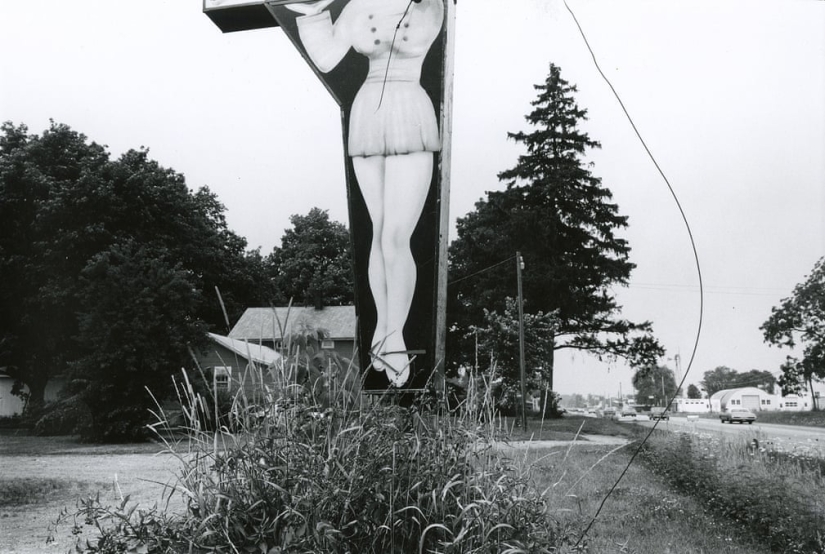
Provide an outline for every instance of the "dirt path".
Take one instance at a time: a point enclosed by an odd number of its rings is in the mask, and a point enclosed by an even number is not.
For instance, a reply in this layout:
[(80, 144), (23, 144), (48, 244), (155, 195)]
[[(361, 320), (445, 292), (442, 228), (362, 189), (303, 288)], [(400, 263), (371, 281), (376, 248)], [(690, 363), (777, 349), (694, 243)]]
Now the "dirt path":
[[(0, 552), (4, 554), (34, 554), (65, 553), (74, 544), (70, 525), (61, 527), (55, 537), (58, 543), (49, 545), (45, 543), (49, 525), (57, 516), (63, 507), (74, 508), (77, 497), (100, 492), (101, 503), (118, 504), (121, 496), (131, 495), (131, 499), (146, 507), (162, 501), (164, 484), (173, 482), (178, 463), (175, 458), (167, 454), (152, 454), (159, 449), (145, 444), (131, 448), (146, 451), (142, 453), (105, 454), (99, 453), (113, 447), (79, 447), (61, 451), (59, 442), (55, 451), (61, 453), (8, 454), (7, 437), (0, 437), (0, 444), (7, 442), (0, 449), (0, 484), (27, 480), (52, 483), (55, 487), (54, 493), (44, 494), (33, 503), (13, 504), (0, 504)], [(129, 451), (127, 447), (115, 447), (114, 450)]]

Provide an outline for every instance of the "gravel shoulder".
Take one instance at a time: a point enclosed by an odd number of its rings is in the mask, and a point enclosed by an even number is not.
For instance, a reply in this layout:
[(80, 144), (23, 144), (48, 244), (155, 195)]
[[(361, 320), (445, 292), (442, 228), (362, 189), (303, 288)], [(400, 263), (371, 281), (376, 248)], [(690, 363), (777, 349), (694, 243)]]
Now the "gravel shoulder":
[[(25, 503), (0, 503), (0, 552), (7, 554), (35, 554), (66, 553), (74, 543), (70, 525), (62, 526), (55, 535), (56, 543), (47, 545), (48, 528), (63, 508), (74, 509), (78, 497), (100, 493), (101, 503), (118, 504), (121, 498), (129, 495), (131, 500), (146, 508), (162, 503), (165, 485), (174, 483), (174, 473), (179, 466), (176, 457), (160, 453), (160, 446), (148, 444), (108, 446), (75, 445), (68, 439), (44, 439), (32, 437), (21, 439), (0, 435), (0, 484), (24, 481), (39, 483), (46, 482), (54, 485), (54, 492), (46, 494)], [(9, 454), (16, 449), (23, 453)]]

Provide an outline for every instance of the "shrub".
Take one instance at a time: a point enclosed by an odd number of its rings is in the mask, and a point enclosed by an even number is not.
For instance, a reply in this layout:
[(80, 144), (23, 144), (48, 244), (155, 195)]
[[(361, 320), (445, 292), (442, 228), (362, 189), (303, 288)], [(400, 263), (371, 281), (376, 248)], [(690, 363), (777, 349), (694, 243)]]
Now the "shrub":
[(79, 434), (87, 427), (90, 416), (88, 410), (75, 396), (69, 396), (51, 403), (44, 404), (36, 410), (26, 414), (25, 419), (34, 422), (33, 427), (34, 434), (41, 436), (57, 436)]
[[(494, 411), (478, 402), (467, 401), (457, 411), (441, 414), (427, 409), (427, 399), (402, 409), (383, 397), (367, 405), (352, 400), (358, 398), (350, 387), (332, 388), (333, 375), (322, 375), (299, 384), (267, 389), (264, 402), (252, 402), (239, 391), (233, 398), (226, 424), (213, 431), (200, 414), (210, 407), (184, 377), (187, 438), (178, 443), (166, 442), (168, 449), (178, 457), (180, 468), (174, 493), (181, 495), (186, 508), (180, 513), (101, 506), (95, 498), (83, 501), (76, 515), (97, 529), (100, 538), (88, 542), (81, 552), (142, 552), (153, 554), (172, 552), (363, 553), (439, 552), (444, 553), (553, 552), (568, 541), (565, 532), (549, 517), (547, 502), (522, 473), (515, 471), (509, 460), (491, 448), (483, 419)], [(165, 437), (166, 418), (161, 410), (155, 429)], [(296, 361), (281, 370), (295, 376), (300, 369)], [(279, 383), (296, 383), (295, 379), (284, 376)], [(347, 376), (340, 382), (353, 383)]]

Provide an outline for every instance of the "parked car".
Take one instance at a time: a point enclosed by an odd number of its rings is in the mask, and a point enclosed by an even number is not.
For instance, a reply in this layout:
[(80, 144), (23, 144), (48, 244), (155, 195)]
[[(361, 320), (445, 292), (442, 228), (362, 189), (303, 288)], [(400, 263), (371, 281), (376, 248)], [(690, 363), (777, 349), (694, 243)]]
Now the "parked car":
[(651, 420), (665, 420), (665, 421), (669, 420), (669, 414), (666, 409), (667, 408), (661, 407), (652, 407), (649, 416)]
[(748, 410), (739, 408), (734, 408), (720, 414), (720, 419), (721, 423), (727, 422), (731, 424), (735, 422), (752, 424), (756, 419), (756, 415)]

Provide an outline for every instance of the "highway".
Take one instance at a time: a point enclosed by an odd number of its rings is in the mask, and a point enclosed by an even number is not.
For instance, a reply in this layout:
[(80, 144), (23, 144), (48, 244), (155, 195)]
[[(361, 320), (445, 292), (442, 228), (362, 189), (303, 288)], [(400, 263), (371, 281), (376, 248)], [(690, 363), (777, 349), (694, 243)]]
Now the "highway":
[[(756, 422), (752, 424), (723, 424), (718, 419), (698, 418), (693, 420), (681, 415), (672, 417), (667, 421), (660, 421), (656, 429), (675, 431), (699, 433), (715, 433), (730, 437), (740, 437), (745, 442), (750, 442), (754, 437), (758, 440), (761, 446), (791, 452), (797, 452), (825, 457), (825, 428), (768, 424)], [(642, 421), (637, 424), (649, 427), (653, 426), (654, 422), (648, 421)]]

